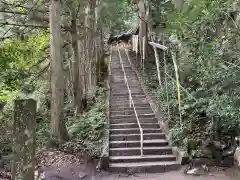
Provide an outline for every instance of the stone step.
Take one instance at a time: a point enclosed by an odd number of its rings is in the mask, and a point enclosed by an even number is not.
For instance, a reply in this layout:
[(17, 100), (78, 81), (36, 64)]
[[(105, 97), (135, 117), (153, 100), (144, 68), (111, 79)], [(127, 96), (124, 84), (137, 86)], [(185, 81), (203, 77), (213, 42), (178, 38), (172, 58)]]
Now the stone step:
[[(120, 85), (118, 86), (122, 85), (126, 85), (126, 83), (124, 77), (124, 76), (120, 79), (121, 78), (112, 77), (111, 84), (109, 85), (113, 85), (117, 86)], [(130, 86), (135, 84), (136, 85), (140, 85), (140, 82), (134, 77), (127, 77), (127, 81), (129, 85)], [(118, 80), (121, 82), (113, 82), (117, 80)]]
[(164, 172), (177, 170), (180, 168), (180, 164), (176, 161), (163, 161), (159, 162), (144, 162), (138, 163), (140, 162), (124, 163), (110, 163), (109, 165), (109, 169), (111, 172), (126, 173), (159, 173)]
[[(135, 114), (134, 110), (133, 109), (131, 110), (124, 110), (114, 111), (110, 110), (110, 115), (131, 115)], [(142, 110), (136, 109), (136, 112), (139, 114), (150, 114), (154, 112), (149, 108), (150, 109), (146, 109)]]
[[(138, 79), (138, 78), (135, 72), (126, 72), (126, 75), (127, 79)], [(122, 72), (111, 72), (112, 78), (115, 77), (124, 77), (124, 73)]]
[[(112, 76), (111, 79), (111, 83), (125, 83), (125, 79), (123, 74), (122, 76)], [(132, 82), (135, 83), (133, 82), (139, 83), (139, 81), (137, 77), (138, 76), (126, 76), (128, 81)]]
[[(134, 118), (130, 118), (114, 119), (110, 119), (110, 123), (115, 124), (130, 123), (138, 123), (136, 117)], [(145, 123), (157, 123), (157, 119), (153, 118), (139, 118), (140, 124)]]
[[(139, 141), (140, 139), (140, 133), (138, 134), (114, 134), (110, 135), (110, 141)], [(166, 137), (164, 133), (144, 133), (143, 136), (143, 140), (147, 140), (160, 139), (165, 139)]]
[[(125, 80), (124, 75), (122, 76), (112, 76), (111, 79), (111, 83), (115, 83), (113, 84), (117, 83), (119, 84), (120, 83), (125, 83)], [(136, 83), (140, 83), (138, 79), (136, 77), (128, 76), (127, 75), (127, 80), (133, 83), (135, 82)]]
[[(112, 90), (111, 88), (111, 93), (115, 94), (113, 95), (117, 94), (121, 94), (121, 93), (127, 96), (129, 96), (129, 92), (126, 90), (118, 89)], [(137, 93), (135, 94), (140, 93), (138, 94), (142, 93), (143, 94), (144, 93), (143, 90), (131, 90), (131, 93)]]
[[(122, 96), (111, 96), (111, 98), (116, 99), (129, 99), (129, 93), (128, 95)], [(146, 96), (145, 95), (135, 96), (137, 95), (132, 95), (133, 99), (146, 99)]]
[[(110, 112), (117, 111), (133, 111), (133, 108), (128, 106), (129, 107), (119, 107), (115, 106), (117, 107), (110, 107)], [(137, 112), (145, 111), (149, 110), (147, 111), (151, 111), (153, 110), (149, 107), (151, 106), (147, 107), (135, 107)]]
[[(123, 102), (128, 102), (129, 101), (129, 97), (123, 97), (125, 98), (121, 97), (117, 97), (119, 98), (113, 97), (115, 98), (111, 98), (111, 101), (114, 102), (120, 102), (118, 101)], [(134, 104), (136, 104), (140, 102), (147, 103), (148, 103), (147, 99), (143, 97), (142, 98), (140, 97), (132, 97), (132, 98), (134, 102)]]
[[(137, 102), (144, 103), (148, 103), (147, 98), (143, 96), (141, 97), (132, 96), (132, 98), (135, 104), (139, 103)], [(117, 96), (111, 96), (111, 100), (114, 101), (129, 101), (129, 94), (125, 96), (121, 96), (115, 97)]]
[[(120, 66), (116, 67), (116, 66), (110, 70), (112, 71), (110, 72), (124, 72), (122, 70), (122, 66), (118, 67)], [(130, 72), (131, 73), (135, 73), (132, 68), (133, 67), (124, 67), (124, 69), (126, 73)]]
[[(114, 73), (113, 75), (112, 73), (111, 80), (115, 80), (119, 79), (120, 80), (124, 80), (124, 74), (122, 73)], [(138, 82), (140, 82), (136, 80), (138, 80), (138, 77), (134, 74), (126, 74), (127, 79), (130, 80), (132, 79), (133, 80)]]
[[(129, 95), (129, 90), (128, 92), (127, 88), (113, 88), (115, 89), (111, 88), (111, 92), (117, 93), (121, 93), (124, 94)], [(142, 89), (138, 88), (130, 88), (132, 94), (133, 93), (140, 93), (138, 94), (143, 93), (144, 93)]]
[[(116, 70), (114, 71), (111, 70), (111, 73), (117, 75), (121, 75), (119, 76), (123, 75), (123, 72), (121, 66), (117, 72)], [(132, 69), (130, 70), (125, 70), (126, 75), (136, 75), (136, 74)]]
[[(110, 108), (130, 108), (130, 107), (129, 103), (125, 104), (111, 104), (110, 102)], [(134, 103), (136, 109), (139, 108), (151, 108), (150, 105), (151, 104), (146, 103), (142, 104)]]
[[(121, 85), (111, 85), (111, 89), (112, 91), (117, 90), (122, 90), (127, 91), (128, 89), (127, 90), (127, 85), (123, 84)], [(141, 85), (134, 84), (130, 84), (129, 82), (129, 87), (131, 91), (143, 90), (142, 89), (140, 86)]]
[[(127, 87), (122, 88), (118, 87), (120, 88), (111, 88), (111, 92), (118, 93), (126, 93), (127, 95), (128, 96), (129, 96), (129, 92), (127, 88)], [(132, 93), (140, 93), (144, 91), (141, 89), (134, 88), (130, 87), (131, 94)]]
[[(132, 147), (141, 147), (141, 145), (140, 141), (110, 141), (110, 148), (115, 148)], [(160, 140), (144, 140), (143, 143), (143, 147), (157, 147), (168, 146), (168, 141), (167, 141), (163, 139), (158, 139)]]
[[(146, 98), (146, 95), (144, 94), (133, 94), (132, 92), (132, 97), (135, 98), (141, 98), (139, 99), (143, 98)], [(124, 96), (120, 95), (112, 95), (111, 98), (124, 98), (128, 99), (130, 97), (123, 95)]]
[[(114, 96), (128, 96), (129, 95), (128, 91), (127, 93), (123, 92), (119, 93), (111, 92), (111, 95)], [(132, 92), (131, 94), (133, 95), (131, 96), (142, 95), (142, 96), (145, 95), (144, 92), (138, 93)]]
[[(135, 155), (136, 156), (140, 156), (141, 151), (140, 147), (128, 147), (126, 148), (111, 148), (109, 149), (110, 153), (110, 156), (131, 156)], [(143, 147), (143, 154), (146, 155), (163, 155), (172, 154), (173, 152), (171, 148), (172, 147), (167, 146), (165, 147)]]
[[(114, 63), (113, 65), (115, 66), (111, 69), (114, 71), (118, 71), (120, 66), (122, 71), (122, 65), (119, 63)], [(132, 70), (132, 68), (129, 64), (125, 63), (127, 64), (122, 64), (124, 65), (124, 69), (127, 70)], [(117, 64), (117, 68), (116, 66)], [(119, 65), (119, 66), (118, 67), (118, 65)]]
[[(138, 126), (137, 122), (133, 123), (129, 123), (115, 124), (110, 124), (110, 128), (113, 129), (118, 129), (127, 128), (125, 129), (132, 128), (138, 128)], [(160, 128), (159, 124), (157, 123), (141, 123), (141, 127), (144, 128), (156, 128), (156, 129)]]
[(146, 155), (144, 156), (110, 156), (109, 159), (111, 164), (111, 162), (114, 163), (124, 163), (137, 162), (141, 163), (142, 162), (155, 162), (159, 161), (157, 162), (168, 161), (176, 161), (176, 157), (173, 155)]
[[(135, 114), (131, 114), (133, 115), (110, 115), (110, 118), (113, 119), (122, 119), (122, 118), (126, 119), (130, 119), (134, 118), (135, 119), (136, 118)], [(137, 113), (139, 119), (146, 118), (155, 118), (155, 114), (153, 113), (142, 114), (141, 112), (138, 113), (137, 111), (138, 115)]]
[[(126, 81), (117, 79), (112, 79), (111, 82), (112, 83), (116, 84), (114, 83), (120, 83), (125, 84), (125, 82)], [(134, 84), (137, 82), (134, 82), (139, 80), (135, 79), (129, 79), (128, 77), (128, 83), (130, 84)]]
[[(139, 128), (131, 128), (129, 129), (112, 129), (110, 130), (110, 134), (139, 134), (140, 132)], [(149, 133), (160, 133), (162, 132), (160, 128), (158, 129), (154, 128), (156, 129), (150, 129), (146, 128), (144, 129), (143, 127), (143, 132), (144, 134)]]

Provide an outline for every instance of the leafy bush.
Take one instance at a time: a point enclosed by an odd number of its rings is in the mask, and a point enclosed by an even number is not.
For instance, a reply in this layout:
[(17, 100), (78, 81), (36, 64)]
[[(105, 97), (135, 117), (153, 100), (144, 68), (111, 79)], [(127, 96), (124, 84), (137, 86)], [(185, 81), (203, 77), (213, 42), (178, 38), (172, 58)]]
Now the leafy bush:
[(72, 140), (64, 145), (63, 149), (71, 149), (76, 152), (79, 151), (85, 153), (86, 153), (91, 156), (99, 156), (102, 139), (106, 122), (106, 116), (105, 95), (105, 90), (102, 88), (98, 88), (96, 97), (96, 101), (83, 115), (79, 120), (75, 120), (72, 125), (68, 128)]
[[(172, 59), (167, 58), (168, 68), (168, 73), (172, 78), (167, 75), (169, 102), (166, 102), (166, 94), (165, 87), (154, 87), (152, 79), (152, 70), (156, 71), (156, 67), (146, 66), (147, 82), (155, 93), (160, 104), (169, 105), (171, 114), (170, 129), (172, 139), (175, 144), (181, 146), (186, 146), (186, 142), (190, 139), (203, 139), (203, 134), (211, 134), (214, 138), (229, 135), (233, 137), (239, 135), (240, 131), (240, 115), (239, 111), (240, 105), (239, 80), (240, 70), (238, 64), (239, 60), (240, 44), (239, 45), (240, 35), (239, 30), (240, 26), (238, 13), (240, 8), (238, 0), (215, 0), (211, 1), (201, 0), (186, 1), (181, 11), (178, 11), (172, 6), (170, 1), (163, 1), (157, 5), (158, 10), (161, 14), (163, 21), (166, 25), (168, 33), (176, 36), (178, 41), (177, 45), (167, 41), (167, 46), (171, 47), (170, 51), (177, 51), (177, 58), (181, 84), (185, 89), (181, 88), (181, 106), (182, 124), (179, 126), (179, 115), (176, 84), (173, 80), (176, 78), (173, 69)], [(166, 106), (162, 106), (165, 111), (167, 111)], [(159, 20), (159, 17), (155, 16), (154, 19)], [(164, 73), (164, 68), (160, 70)]]

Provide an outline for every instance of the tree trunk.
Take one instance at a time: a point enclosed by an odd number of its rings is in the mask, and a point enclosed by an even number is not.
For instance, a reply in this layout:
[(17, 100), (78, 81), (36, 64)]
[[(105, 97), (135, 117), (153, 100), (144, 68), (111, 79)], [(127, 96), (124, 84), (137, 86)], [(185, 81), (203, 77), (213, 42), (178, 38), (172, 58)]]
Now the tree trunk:
[(57, 138), (61, 140), (67, 140), (69, 139), (68, 135), (64, 121), (64, 116), (63, 112), (64, 108), (64, 74), (62, 58), (61, 54), (62, 42), (61, 44), (60, 25), (60, 16), (59, 12), (60, 4), (60, 0), (51, 0), (50, 4), (50, 8), (49, 12), (50, 16), (50, 30), (51, 36), (50, 40), (51, 50), (51, 101), (51, 132), (52, 136)]
[(87, 74), (86, 79), (86, 83), (87, 91), (86, 91), (88, 99), (92, 99), (95, 93), (96, 83), (95, 85), (95, 80), (94, 76), (96, 76), (96, 70), (95, 72), (96, 67), (96, 63), (94, 59), (95, 55), (95, 25), (94, 27), (95, 21), (95, 14), (96, 0), (91, 0), (93, 1), (88, 1), (88, 3), (86, 9), (85, 25), (86, 35), (85, 45), (86, 51), (86, 72)]
[(77, 23), (77, 16), (76, 11), (74, 6), (72, 6), (71, 11), (71, 15), (72, 19), (71, 22), (72, 32), (71, 30), (72, 36), (72, 45), (74, 53), (73, 62), (73, 79), (74, 97), (74, 104), (78, 111), (76, 112), (82, 112), (83, 108), (82, 107), (82, 101), (83, 87), (80, 75), (81, 72), (79, 72), (80, 70), (80, 55), (78, 46), (78, 42)]
[(147, 41), (147, 25), (145, 17), (146, 13), (145, 5), (144, 0), (139, 0), (138, 6), (139, 10), (139, 17), (140, 21), (139, 25), (140, 23), (139, 30), (139, 43), (141, 59), (142, 62), (141, 63), (143, 70), (144, 68), (144, 62), (146, 53)]

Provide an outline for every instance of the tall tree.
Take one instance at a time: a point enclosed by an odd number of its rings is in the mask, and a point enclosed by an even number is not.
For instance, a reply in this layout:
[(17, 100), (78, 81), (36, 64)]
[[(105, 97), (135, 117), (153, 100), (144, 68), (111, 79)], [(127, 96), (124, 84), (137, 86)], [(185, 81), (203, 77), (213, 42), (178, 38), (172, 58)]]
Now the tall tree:
[(92, 98), (95, 92), (95, 86), (96, 86), (95, 82), (96, 70), (95, 72), (96, 67), (96, 63), (94, 59), (95, 55), (94, 55), (96, 50), (95, 47), (95, 38), (94, 40), (95, 34), (95, 16), (96, 0), (91, 0), (93, 1), (88, 1), (86, 6), (85, 13), (85, 28), (86, 34), (85, 45), (86, 57), (85, 61), (86, 64), (85, 69), (86, 67), (85, 73), (87, 73), (86, 78), (86, 90), (87, 96), (90, 100)]
[(139, 22), (140, 20), (139, 25), (140, 23), (139, 30), (139, 38), (140, 52), (142, 64), (142, 68), (144, 69), (144, 62), (146, 54), (147, 46), (147, 25), (145, 17), (146, 15), (146, 11), (145, 4), (144, 0), (139, 0), (138, 4), (139, 14)]
[(64, 108), (64, 91), (65, 87), (64, 76), (63, 65), (61, 53), (62, 44), (61, 40), (60, 23), (60, 0), (51, 0), (50, 5), (49, 11), (50, 19), (50, 31), (51, 61), (51, 114), (51, 130), (52, 136), (58, 138), (62, 140), (68, 140), (68, 135), (64, 121), (64, 116), (63, 112)]
[(74, 54), (73, 61), (73, 67), (72, 65), (73, 71), (73, 79), (74, 97), (74, 103), (78, 111), (76, 112), (82, 112), (83, 107), (82, 109), (83, 84), (81, 80), (80, 56), (79, 47), (78, 42), (79, 44), (78, 37), (77, 18), (77, 12), (76, 10), (74, 1), (72, 1), (71, 4), (71, 25), (72, 29), (71, 30), (72, 42), (72, 46)]

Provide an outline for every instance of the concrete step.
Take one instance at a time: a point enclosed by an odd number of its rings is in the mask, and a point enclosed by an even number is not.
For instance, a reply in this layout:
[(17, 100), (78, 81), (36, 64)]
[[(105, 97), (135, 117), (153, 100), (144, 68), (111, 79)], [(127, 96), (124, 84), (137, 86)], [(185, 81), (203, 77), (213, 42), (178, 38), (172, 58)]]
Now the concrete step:
[[(129, 86), (133, 85), (131, 86), (139, 84), (140, 86), (140, 82), (138, 80), (132, 79), (127, 79), (129, 84)], [(119, 86), (126, 85), (125, 81), (123, 82), (111, 82), (111, 86)]]
[[(139, 157), (141, 152), (140, 147), (129, 147), (125, 148), (109, 148), (110, 156), (132, 156), (134, 155)], [(172, 154), (172, 148), (168, 146), (164, 147), (143, 147), (143, 154), (146, 155), (163, 155)]]
[[(116, 93), (121, 93), (127, 95), (129, 95), (129, 91), (126, 89), (115, 88), (114, 90), (112, 89), (111, 88), (111, 92)], [(143, 93), (144, 93), (142, 89), (131, 89), (131, 93), (137, 93), (135, 94), (140, 93), (138, 94)]]
[[(133, 108), (128, 106), (129, 107), (110, 107), (110, 110), (111, 112), (116, 111), (133, 111)], [(137, 112), (146, 111), (147, 110), (151, 111), (153, 110), (149, 107), (151, 106), (147, 107), (138, 107), (136, 108)]]
[[(115, 97), (111, 96), (111, 100), (117, 101), (118, 100), (122, 100), (120, 101), (125, 100), (129, 100), (129, 95), (127, 96), (120, 96), (116, 97), (115, 95)], [(136, 101), (144, 100), (145, 102), (147, 99), (147, 98), (143, 96), (142, 97), (138, 97), (132, 96), (133, 100)]]
[[(125, 96), (129, 96), (129, 92), (126, 90), (124, 90), (120, 89), (122, 90), (118, 89), (113, 89), (115, 90), (111, 89), (111, 93), (114, 94), (124, 94)], [(132, 90), (131, 88), (131, 93), (134, 94), (134, 93), (137, 94), (143, 94), (144, 93), (143, 90)]]
[(140, 162), (124, 163), (110, 163), (109, 168), (109, 170), (112, 172), (125, 173), (155, 173), (166, 172), (170, 171), (177, 170), (180, 168), (180, 164), (176, 161), (162, 161), (160, 162), (144, 162), (138, 163)]
[[(111, 96), (127, 96), (129, 95), (128, 91), (127, 93), (123, 92), (119, 93), (113, 92), (111, 92)], [(131, 92), (132, 96), (134, 96), (143, 95), (141, 96), (145, 95), (144, 92), (138, 93)]]
[[(110, 115), (110, 118), (113, 119), (123, 119), (121, 118), (128, 119), (133, 119), (131, 118), (135, 119), (136, 118), (135, 114), (131, 114), (133, 115)], [(139, 114), (137, 114), (139, 119), (148, 118), (155, 118), (155, 114), (153, 113), (142, 114), (141, 112), (136, 112)]]
[[(110, 129), (118, 129), (127, 128), (125, 129), (132, 128), (138, 128), (138, 126), (137, 122), (133, 123), (129, 123), (115, 124), (110, 124)], [(141, 123), (141, 127), (144, 128), (152, 128), (150, 129), (156, 128), (156, 129), (160, 128), (159, 124), (157, 123)]]
[[(115, 124), (130, 123), (138, 123), (136, 117), (134, 118), (130, 118), (114, 119), (110, 119), (110, 123)], [(153, 118), (139, 118), (140, 124), (145, 123), (157, 123), (157, 119)]]
[[(111, 85), (111, 89), (112, 91), (119, 90), (124, 91), (128, 91), (127, 86), (124, 84), (120, 85)], [(140, 86), (141, 85), (130, 84), (129, 82), (129, 87), (132, 93), (132, 91), (142, 91), (142, 88), (138, 86)]]
[[(111, 71), (111, 74), (115, 76), (124, 76), (124, 74), (122, 70), (122, 69), (118, 71)], [(125, 71), (127, 77), (128, 76), (136, 76), (136, 74), (133, 70), (131, 71)]]
[[(116, 99), (129, 99), (129, 96), (111, 96), (111, 98)], [(146, 96), (145, 95), (135, 96), (137, 95), (132, 95), (133, 99), (141, 99), (139, 100), (144, 99), (146, 99)]]
[[(140, 132), (139, 128), (131, 128), (129, 129), (112, 129), (110, 130), (110, 134), (139, 134)], [(162, 131), (159, 127), (159, 129), (154, 128), (156, 129), (149, 129), (145, 128), (144, 130), (143, 128), (143, 132), (144, 134), (149, 133), (162, 133)]]
[[(110, 110), (110, 115), (135, 115), (135, 113), (133, 109), (131, 110), (126, 110), (114, 111)], [(150, 108), (149, 109), (143, 110), (136, 109), (136, 112), (140, 114), (152, 114), (153, 112)]]
[[(112, 72), (119, 73), (123, 73), (122, 66), (123, 65), (117, 65), (111, 68)], [(126, 73), (135, 73), (132, 68), (125, 69), (124, 67)]]
[[(128, 101), (129, 99), (129, 94), (125, 96), (112, 97), (111, 95), (111, 100), (114, 101)], [(135, 101), (140, 102), (141, 101), (148, 102), (146, 97), (138, 97), (132, 96), (132, 97), (134, 101), (135, 103)]]
[[(111, 83), (115, 83), (113, 84), (117, 83), (119, 83), (117, 84), (121, 83), (125, 84), (125, 80), (124, 75), (122, 76), (112, 76), (111, 79)], [(127, 79), (129, 82), (136, 83), (140, 83), (138, 79), (136, 77), (128, 76), (127, 75)]]
[[(111, 79), (112, 81), (118, 79), (124, 79), (124, 74), (122, 73), (113, 73), (111, 77)], [(136, 74), (128, 74), (130, 73), (126, 74), (126, 76), (128, 80), (132, 80), (137, 81), (138, 80), (138, 76), (137, 78)]]
[[(130, 108), (129, 102), (128, 104), (111, 104), (110, 102), (110, 108)], [(136, 109), (139, 108), (150, 108), (150, 104), (146, 103), (142, 104), (136, 103), (134, 104)]]
[[(146, 98), (146, 95), (144, 94), (132, 94), (132, 97), (135, 98), (141, 98), (139, 99), (143, 98)], [(124, 96), (119, 95), (113, 96), (112, 94), (111, 98), (124, 98), (128, 99), (129, 97), (124, 95)]]
[[(111, 134), (110, 137), (110, 141), (139, 141), (140, 139), (140, 133), (138, 134)], [(143, 140), (147, 140), (160, 139), (165, 139), (166, 137), (164, 133), (144, 133), (143, 136)]]
[(176, 161), (176, 157), (173, 155), (146, 155), (144, 156), (111, 156), (109, 157), (110, 161), (110, 162), (115, 163), (123, 163), (140, 162), (138, 163), (145, 162), (153, 162), (170, 161)]
[[(114, 107), (118, 106), (119, 108), (119, 106), (130, 107), (130, 101), (114, 101), (110, 100), (110, 105)], [(134, 106), (137, 107), (151, 107), (149, 106), (151, 105), (146, 102), (144, 103), (133, 101), (134, 102)], [(132, 105), (131, 106), (132, 108)]]
[[(129, 86), (135, 86), (139, 85), (139, 87), (141, 87), (140, 84), (140, 82), (136, 80), (128, 79), (127, 78)], [(126, 81), (122, 82), (111, 82), (111, 87), (116, 87), (123, 86), (123, 85), (127, 86), (128, 85), (124, 82)]]
[[(132, 147), (141, 147), (141, 145), (140, 141), (110, 141), (110, 148), (115, 148)], [(143, 143), (143, 147), (159, 147), (168, 146), (168, 141), (164, 139), (161, 139), (157, 140), (144, 140)]]
[[(116, 83), (120, 83), (125, 84), (125, 81), (124, 76), (112, 76), (111, 80), (112, 81), (110, 82), (115, 84)], [(127, 78), (128, 82), (135, 83), (140, 83), (138, 79), (136, 78), (138, 77), (127, 76)]]
[[(112, 64), (115, 66), (112, 68), (112, 71), (119, 71), (119, 68), (120, 66), (122, 71), (122, 67), (121, 63), (116, 63)], [(122, 64), (124, 65), (124, 69), (127, 70), (132, 70), (132, 67), (128, 64), (130, 63), (124, 63), (126, 64)], [(116, 68), (116, 66), (117, 66), (117, 67)]]

